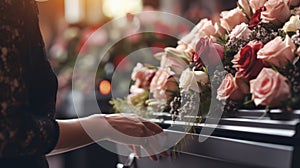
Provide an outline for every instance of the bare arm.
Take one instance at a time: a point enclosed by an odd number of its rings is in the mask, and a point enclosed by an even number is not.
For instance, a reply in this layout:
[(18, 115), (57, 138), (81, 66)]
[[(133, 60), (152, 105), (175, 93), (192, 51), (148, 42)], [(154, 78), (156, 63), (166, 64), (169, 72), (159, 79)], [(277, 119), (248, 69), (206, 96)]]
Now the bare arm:
[[(152, 136), (164, 132), (159, 126), (155, 124), (142, 119), (138, 117), (125, 117), (125, 116), (116, 114), (112, 115), (101, 115), (96, 114), (88, 117), (76, 119), (64, 120), (57, 120), (60, 128), (60, 133), (58, 142), (55, 148), (49, 155), (57, 154), (79, 148), (90, 144), (96, 142), (94, 141), (109, 140), (124, 144), (139, 146), (143, 147), (144, 149), (149, 152), (149, 156), (154, 160), (157, 160), (157, 158), (152, 152), (158, 149), (152, 149), (151, 146), (144, 147), (142, 145), (143, 142), (136, 141), (132, 141), (129, 137), (135, 137), (135, 138)], [(167, 152), (160, 152), (160, 156), (168, 156)], [(90, 136), (87, 132), (92, 133), (92, 139)], [(148, 143), (155, 144), (154, 140)], [(114, 131), (119, 132), (118, 134), (113, 133)]]
[(85, 118), (75, 119), (61, 120), (57, 120), (59, 127), (59, 138), (57, 143), (55, 149), (51, 151), (50, 155), (58, 154), (86, 146), (94, 142), (86, 132), (80, 123), (86, 121), (90, 120), (91, 117), (87, 117)]

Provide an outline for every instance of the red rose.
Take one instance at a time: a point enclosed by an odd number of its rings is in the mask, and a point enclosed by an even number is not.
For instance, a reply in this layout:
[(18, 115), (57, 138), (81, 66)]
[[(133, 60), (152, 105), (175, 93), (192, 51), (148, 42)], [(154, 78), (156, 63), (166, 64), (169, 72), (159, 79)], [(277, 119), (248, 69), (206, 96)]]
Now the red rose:
[(244, 48), (242, 48), (234, 58), (232, 62), (233, 62), (234, 66), (232, 67), (238, 68), (238, 74), (244, 78), (248, 80), (254, 79), (257, 76), (264, 66), (263, 62), (261, 60), (257, 59), (257, 53), (263, 46), (264, 45), (260, 42), (252, 41), (251, 42), (247, 44)]
[(261, 21), (261, 12), (266, 10), (266, 9), (264, 6), (262, 7), (257, 10), (256, 11), (251, 18), (249, 24), (249, 29), (253, 30)]
[(211, 39), (207, 38), (201, 38), (198, 42), (195, 49), (195, 53), (193, 56), (193, 62), (195, 62), (196, 66), (203, 65), (203, 64), (206, 66), (215, 65), (219, 64), (224, 54), (224, 47), (216, 43), (213, 43)]

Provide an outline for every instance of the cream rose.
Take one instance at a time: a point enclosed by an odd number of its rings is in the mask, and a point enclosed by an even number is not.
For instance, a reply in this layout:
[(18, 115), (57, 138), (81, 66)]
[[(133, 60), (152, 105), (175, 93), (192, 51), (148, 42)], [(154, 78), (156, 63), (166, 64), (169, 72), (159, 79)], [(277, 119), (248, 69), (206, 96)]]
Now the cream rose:
[(229, 32), (237, 25), (241, 24), (243, 22), (248, 22), (246, 15), (244, 14), (240, 8), (236, 8), (229, 11), (225, 11), (221, 12), (221, 17), (220, 22), (222, 27), (224, 28)]
[(249, 0), (250, 7), (252, 8), (252, 12), (254, 13), (259, 9), (262, 7), (263, 7), (267, 0)]
[(262, 22), (275, 24), (275, 25), (279, 26), (284, 23), (288, 20), (291, 14), (289, 7), (288, 0), (268, 0), (265, 4), (266, 10), (261, 13)]
[(288, 22), (286, 22), (282, 29), (284, 32), (296, 32), (299, 28), (300, 30), (300, 20), (298, 15), (294, 16), (291, 16)]
[(285, 67), (290, 61), (291, 63), (293, 62), (295, 58), (294, 53), (295, 48), (296, 48), (289, 36), (286, 36), (285, 40), (283, 41), (282, 42), (282, 38), (278, 36), (274, 39), (266, 44), (263, 48), (259, 50), (257, 54), (257, 58), (262, 60), (270, 64), (280, 68)]
[(249, 29), (247, 24), (246, 23), (242, 23), (238, 25), (232, 30), (232, 31), (229, 35), (230, 40), (231, 39), (235, 37), (235, 38), (239, 38), (246, 39), (251, 35), (252, 31)]
[(234, 100), (239, 100), (244, 98), (244, 94), (240, 91), (236, 84), (235, 78), (230, 73), (226, 75), (224, 80), (223, 80), (221, 84), (217, 90), (217, 99), (220, 100), (225, 100), (229, 99)]
[(179, 82), (179, 88), (183, 89), (184, 91), (188, 91), (190, 89), (197, 92), (201, 92), (200, 87), (199, 89), (198, 83), (200, 83), (204, 84), (208, 82), (208, 76), (205, 72), (201, 71), (194, 71), (187, 68), (187, 69), (183, 71), (180, 77)]
[(255, 104), (258, 105), (263, 105), (273, 107), (277, 107), (281, 105), (283, 101), (287, 99), (291, 96), (290, 89), (290, 88), (287, 82), (287, 78), (282, 75), (279, 73), (269, 68), (264, 68), (260, 73), (256, 79), (250, 81), (250, 93), (252, 93), (252, 100), (253, 98)]

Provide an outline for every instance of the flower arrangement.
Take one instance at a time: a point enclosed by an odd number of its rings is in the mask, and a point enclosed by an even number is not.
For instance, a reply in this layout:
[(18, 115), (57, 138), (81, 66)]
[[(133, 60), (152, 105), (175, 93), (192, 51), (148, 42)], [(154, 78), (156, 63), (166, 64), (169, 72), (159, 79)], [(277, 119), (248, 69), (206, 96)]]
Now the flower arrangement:
[(125, 99), (115, 99), (111, 101), (117, 111), (132, 111), (145, 114), (149, 112), (162, 111), (171, 113), (174, 120), (190, 114), (190, 112), (197, 111), (197, 116), (202, 117), (208, 114), (211, 101), (215, 100), (221, 105), (225, 105), (223, 109), (219, 109), (216, 105), (213, 110), (223, 110), (224, 114), (243, 108), (262, 108), (267, 109), (276, 108), (286, 112), (300, 108), (300, 64), (299, 60), (300, 52), (300, 13), (299, 0), (238, 0), (236, 8), (228, 11), (222, 11), (219, 20), (214, 23), (206, 18), (202, 19), (189, 33), (179, 40), (177, 47), (165, 47), (164, 52), (153, 55), (160, 60), (160, 67), (155, 67), (139, 63), (133, 70), (132, 77), (133, 84), (130, 89), (130, 93)]

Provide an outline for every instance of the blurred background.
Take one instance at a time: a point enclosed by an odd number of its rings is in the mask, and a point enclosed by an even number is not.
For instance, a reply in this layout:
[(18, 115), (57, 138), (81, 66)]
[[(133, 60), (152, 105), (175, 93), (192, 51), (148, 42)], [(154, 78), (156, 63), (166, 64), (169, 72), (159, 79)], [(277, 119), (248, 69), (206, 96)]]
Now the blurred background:
[[(71, 93), (73, 68), (78, 54), (86, 55), (100, 52), (109, 41), (113, 40), (125, 35), (137, 24), (141, 27), (154, 31), (166, 31), (181, 37), (192, 29), (183, 23), (171, 24), (162, 18), (154, 18), (147, 15), (143, 15), (140, 22), (136, 21), (134, 14), (144, 11), (159, 11), (171, 13), (185, 18), (196, 24), (203, 18), (208, 18), (214, 21), (218, 20), (220, 11), (233, 8), (236, 4), (236, 0), (127, 0), (49, 0), (38, 3), (40, 14), (40, 24), (46, 47), (47, 54), (54, 70), (58, 77), (59, 83), (59, 89), (57, 99), (57, 118), (74, 118), (80, 116), (86, 116), (93, 113), (93, 109), (88, 109), (88, 97), (81, 94), (83, 93), (73, 93), (73, 96), (82, 97), (82, 111), (79, 115), (75, 113)], [(178, 39), (164, 34), (154, 33), (144, 33), (140, 34), (135, 34), (121, 40), (109, 49), (106, 59), (100, 63), (96, 77), (95, 92), (97, 96), (99, 106), (102, 112), (112, 113), (111, 105), (107, 102), (111, 99), (111, 76), (117, 66), (125, 66), (131, 62), (125, 60), (127, 55), (141, 48), (149, 47), (160, 48), (176, 46)], [(83, 168), (87, 167), (92, 168), (97, 167), (114, 168), (118, 162), (118, 156), (102, 148), (98, 144), (94, 144), (87, 147), (56, 156), (48, 157), (50, 168)], [(113, 25), (107, 29), (95, 32), (99, 28), (110, 21), (120, 17), (125, 17), (127, 22)], [(93, 35), (92, 39), (88, 39), (92, 33)], [(85, 86), (82, 84), (83, 91)], [(123, 65), (119, 65), (121, 61)]]

